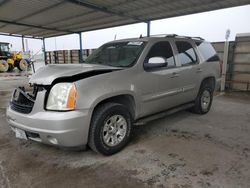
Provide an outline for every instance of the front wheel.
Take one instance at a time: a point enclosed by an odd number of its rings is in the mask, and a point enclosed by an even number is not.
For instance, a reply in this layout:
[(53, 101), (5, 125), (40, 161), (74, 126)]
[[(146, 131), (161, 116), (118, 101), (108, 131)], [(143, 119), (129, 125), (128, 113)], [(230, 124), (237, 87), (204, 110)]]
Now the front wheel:
[(132, 127), (132, 121), (131, 116), (128, 110), (124, 105), (116, 103), (107, 103), (98, 107), (95, 111), (93, 115), (89, 132), (89, 139), (88, 143), (91, 149), (95, 151), (104, 155), (111, 155), (120, 151), (126, 146), (130, 139)]
[(199, 114), (206, 114), (210, 109), (212, 104), (213, 98), (213, 91), (212, 87), (211, 87), (207, 84), (203, 84), (200, 89), (199, 93), (195, 101), (195, 105), (192, 109), (191, 108), (192, 112)]

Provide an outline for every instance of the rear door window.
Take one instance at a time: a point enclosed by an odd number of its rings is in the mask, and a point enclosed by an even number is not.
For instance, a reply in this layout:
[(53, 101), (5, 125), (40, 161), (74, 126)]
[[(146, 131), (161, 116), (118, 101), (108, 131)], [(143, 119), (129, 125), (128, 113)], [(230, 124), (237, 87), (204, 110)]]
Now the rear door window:
[(178, 58), (182, 66), (186, 66), (198, 63), (197, 56), (197, 55), (194, 49), (190, 43), (189, 42), (181, 41), (175, 41), (178, 52)]
[(212, 45), (208, 42), (196, 42), (197, 47), (199, 51), (203, 57), (206, 62), (219, 61), (219, 58), (215, 50)]

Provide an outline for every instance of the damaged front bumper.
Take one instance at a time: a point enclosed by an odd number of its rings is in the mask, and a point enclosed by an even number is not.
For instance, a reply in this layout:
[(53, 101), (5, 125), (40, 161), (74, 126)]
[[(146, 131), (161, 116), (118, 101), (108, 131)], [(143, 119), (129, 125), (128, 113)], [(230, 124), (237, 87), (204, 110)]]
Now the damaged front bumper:
[[(29, 113), (24, 113), (19, 109), (13, 108), (13, 102), (16, 101), (12, 99), (12, 101), (6, 112), (7, 116), (7, 120), (13, 130), (19, 130), (24, 131), (25, 135), (28, 139), (47, 144), (65, 147), (82, 147), (87, 144), (88, 136), (88, 131), (90, 119), (89, 120), (88, 110), (77, 110), (64, 112), (50, 111), (46, 111), (44, 108), (44, 102), (46, 90), (42, 90), (44, 91), (37, 92), (36, 96), (37, 95), (31, 110)], [(14, 94), (12, 98), (15, 98)]]

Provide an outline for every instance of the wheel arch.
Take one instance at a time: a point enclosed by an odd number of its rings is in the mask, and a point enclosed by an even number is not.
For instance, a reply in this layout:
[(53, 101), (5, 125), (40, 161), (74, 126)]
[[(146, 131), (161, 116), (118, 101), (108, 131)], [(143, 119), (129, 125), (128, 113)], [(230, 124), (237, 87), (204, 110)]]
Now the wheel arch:
[(201, 88), (203, 84), (208, 84), (212, 86), (212, 91), (214, 91), (216, 83), (216, 80), (214, 76), (209, 76), (205, 77), (202, 81), (200, 85), (200, 89)]
[(120, 94), (118, 95), (117, 95), (105, 98), (97, 102), (94, 106), (93, 111), (91, 116), (93, 116), (93, 114), (98, 107), (105, 103), (111, 102), (116, 103), (122, 104), (127, 107), (133, 119), (135, 119), (136, 115), (136, 105), (134, 96), (130, 94)]

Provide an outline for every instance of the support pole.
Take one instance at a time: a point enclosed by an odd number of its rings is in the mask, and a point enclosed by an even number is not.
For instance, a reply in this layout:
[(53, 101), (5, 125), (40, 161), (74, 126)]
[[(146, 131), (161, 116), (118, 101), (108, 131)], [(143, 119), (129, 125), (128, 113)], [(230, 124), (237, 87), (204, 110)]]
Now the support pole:
[(45, 65), (47, 65), (47, 60), (46, 49), (45, 42), (45, 38), (41, 39), (43, 40), (43, 49), (44, 57)]
[(151, 36), (150, 35), (150, 21), (148, 21), (147, 24), (147, 37)]
[(83, 53), (82, 49), (83, 51), (82, 46), (82, 35), (80, 31), (79, 36), (79, 42), (80, 46), (79, 59), (80, 63), (83, 63)]
[(25, 47), (24, 40), (24, 36), (22, 36), (22, 51), (25, 52)]
[(225, 90), (226, 76), (227, 67), (228, 57), (229, 42), (228, 40), (230, 35), (230, 31), (229, 28), (226, 32), (226, 38), (225, 36), (226, 40), (224, 46), (223, 64), (222, 69), (221, 83), (221, 87), (220, 89), (222, 93)]

